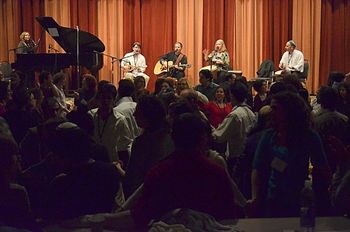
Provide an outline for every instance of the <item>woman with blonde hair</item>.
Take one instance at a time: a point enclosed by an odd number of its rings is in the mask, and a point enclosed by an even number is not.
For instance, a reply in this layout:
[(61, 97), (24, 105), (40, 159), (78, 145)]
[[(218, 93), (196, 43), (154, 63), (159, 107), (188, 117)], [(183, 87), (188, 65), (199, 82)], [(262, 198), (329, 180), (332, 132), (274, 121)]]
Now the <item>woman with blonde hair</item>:
[(37, 46), (35, 42), (32, 40), (30, 35), (29, 32), (22, 32), (20, 35), (20, 41), (16, 49), (16, 54), (26, 54), (35, 53), (35, 50)]
[(219, 84), (224, 81), (225, 77), (225, 73), (230, 69), (230, 59), (225, 43), (222, 39), (220, 39), (215, 42), (215, 46), (213, 52), (209, 53), (208, 49), (203, 50), (204, 58), (207, 63), (208, 61), (210, 71), (217, 71), (217, 78), (213, 79), (215, 83)]

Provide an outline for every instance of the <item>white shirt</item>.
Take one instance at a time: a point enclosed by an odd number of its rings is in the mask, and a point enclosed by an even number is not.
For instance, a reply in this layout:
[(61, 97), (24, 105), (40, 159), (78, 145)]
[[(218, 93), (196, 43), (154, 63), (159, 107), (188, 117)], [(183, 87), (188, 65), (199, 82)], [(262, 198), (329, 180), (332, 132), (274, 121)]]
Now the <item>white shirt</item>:
[(89, 112), (93, 117), (94, 125), (94, 135), (93, 137), (96, 142), (103, 145), (107, 148), (109, 156), (111, 161), (119, 161), (118, 151), (129, 151), (132, 143), (131, 134), (125, 116), (120, 113), (115, 109), (113, 109), (113, 113), (105, 120), (102, 120), (99, 116), (98, 109), (94, 109)]
[(254, 124), (256, 120), (256, 116), (250, 109), (247, 105), (241, 105), (233, 108), (233, 109), (230, 113), (218, 127), (213, 131), (213, 135), (215, 139), (219, 142), (227, 142), (226, 157), (237, 157), (243, 153), (245, 146), (246, 136), (248, 131)]
[(122, 66), (129, 65), (137, 67), (132, 71), (132, 73), (135, 77), (136, 76), (145, 72), (147, 66), (146, 63), (145, 57), (141, 54), (134, 54), (134, 52), (132, 52), (125, 54), (125, 55), (122, 62)]
[(298, 50), (295, 49), (292, 53), (290, 53), (287, 51), (284, 53), (280, 61), (280, 65), (283, 64), (286, 68), (287, 71), (296, 71), (303, 72), (304, 68), (304, 57), (302, 52)]
[(117, 102), (117, 106), (113, 109), (115, 109), (126, 117), (126, 120), (131, 133), (131, 138), (134, 139), (138, 136), (140, 135), (141, 131), (136, 122), (134, 115), (133, 115), (135, 111), (137, 103), (133, 101), (134, 100), (130, 97), (123, 97)]

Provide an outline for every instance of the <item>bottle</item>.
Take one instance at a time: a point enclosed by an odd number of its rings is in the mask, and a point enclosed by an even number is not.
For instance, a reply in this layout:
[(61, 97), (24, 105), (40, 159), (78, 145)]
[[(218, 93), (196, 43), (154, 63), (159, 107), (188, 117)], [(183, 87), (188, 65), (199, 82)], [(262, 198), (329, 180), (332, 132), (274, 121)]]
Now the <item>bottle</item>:
[(301, 191), (300, 213), (300, 223), (301, 231), (304, 232), (312, 232), (314, 231), (315, 223), (315, 199), (314, 192), (312, 188), (312, 181), (310, 180), (305, 180), (304, 187)]

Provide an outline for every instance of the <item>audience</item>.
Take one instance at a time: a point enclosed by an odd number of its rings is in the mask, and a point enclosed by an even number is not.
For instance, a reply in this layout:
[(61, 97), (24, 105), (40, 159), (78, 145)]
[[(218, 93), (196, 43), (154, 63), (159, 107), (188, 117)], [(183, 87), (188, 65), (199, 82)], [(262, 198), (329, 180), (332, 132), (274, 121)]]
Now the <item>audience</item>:
[[(295, 76), (289, 74), (271, 86), (268, 92), (264, 81), (255, 82), (253, 86), (257, 93), (253, 102), (248, 90), (248, 83), (244, 77), (227, 75), (223, 86), (213, 85), (211, 72), (203, 70), (199, 74), (201, 84), (191, 89), (187, 78), (181, 78), (175, 84), (172, 79), (158, 78), (155, 85), (155, 93), (151, 95), (145, 88), (144, 77), (135, 77), (134, 83), (129, 80), (121, 80), (118, 84), (118, 90), (108, 81), (97, 82), (95, 77), (89, 74), (83, 76), (82, 87), (75, 96), (75, 108), (68, 114), (59, 115), (60, 105), (67, 110), (63, 89), (64, 73), (56, 74), (53, 82), (51, 73), (43, 71), (39, 76), (40, 88), (28, 89), (22, 84), (25, 73), (17, 72), (10, 82), (0, 80), (0, 224), (34, 231), (40, 231), (34, 219), (48, 223), (79, 217), (88, 214), (100, 215), (108, 226), (122, 223), (115, 219), (122, 215), (142, 230), (150, 220), (156, 220), (176, 208), (189, 208), (213, 215), (217, 220), (244, 216), (275, 217), (298, 216), (300, 191), (306, 179), (311, 179), (316, 196), (316, 216), (328, 216), (349, 213), (350, 166), (349, 145), (350, 125), (349, 118), (350, 86), (339, 72), (330, 74), (330, 85), (321, 87), (317, 93), (318, 110), (315, 106), (312, 116), (309, 93)], [(111, 215), (116, 208), (120, 211), (126, 208), (130, 210)], [(125, 195), (129, 199), (122, 207)], [(26, 169), (21, 172), (19, 164)]]

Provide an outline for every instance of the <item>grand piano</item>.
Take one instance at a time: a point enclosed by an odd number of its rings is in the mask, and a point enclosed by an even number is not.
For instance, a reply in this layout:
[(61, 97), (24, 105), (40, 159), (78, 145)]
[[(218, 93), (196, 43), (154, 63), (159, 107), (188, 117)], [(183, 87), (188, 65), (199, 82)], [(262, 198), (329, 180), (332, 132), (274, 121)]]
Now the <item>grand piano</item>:
[[(63, 49), (67, 53), (46, 53), (24, 54), (17, 54), (15, 63), (12, 64), (12, 68), (25, 72), (37, 70), (43, 70), (56, 71), (73, 65), (73, 66), (77, 65), (77, 36), (78, 30), (61, 26), (51, 17), (36, 17), (36, 19), (39, 23), (49, 34)], [(106, 49), (102, 41), (97, 37), (91, 33), (79, 30), (79, 64), (89, 69), (94, 73), (103, 67), (103, 58), (101, 53)]]

